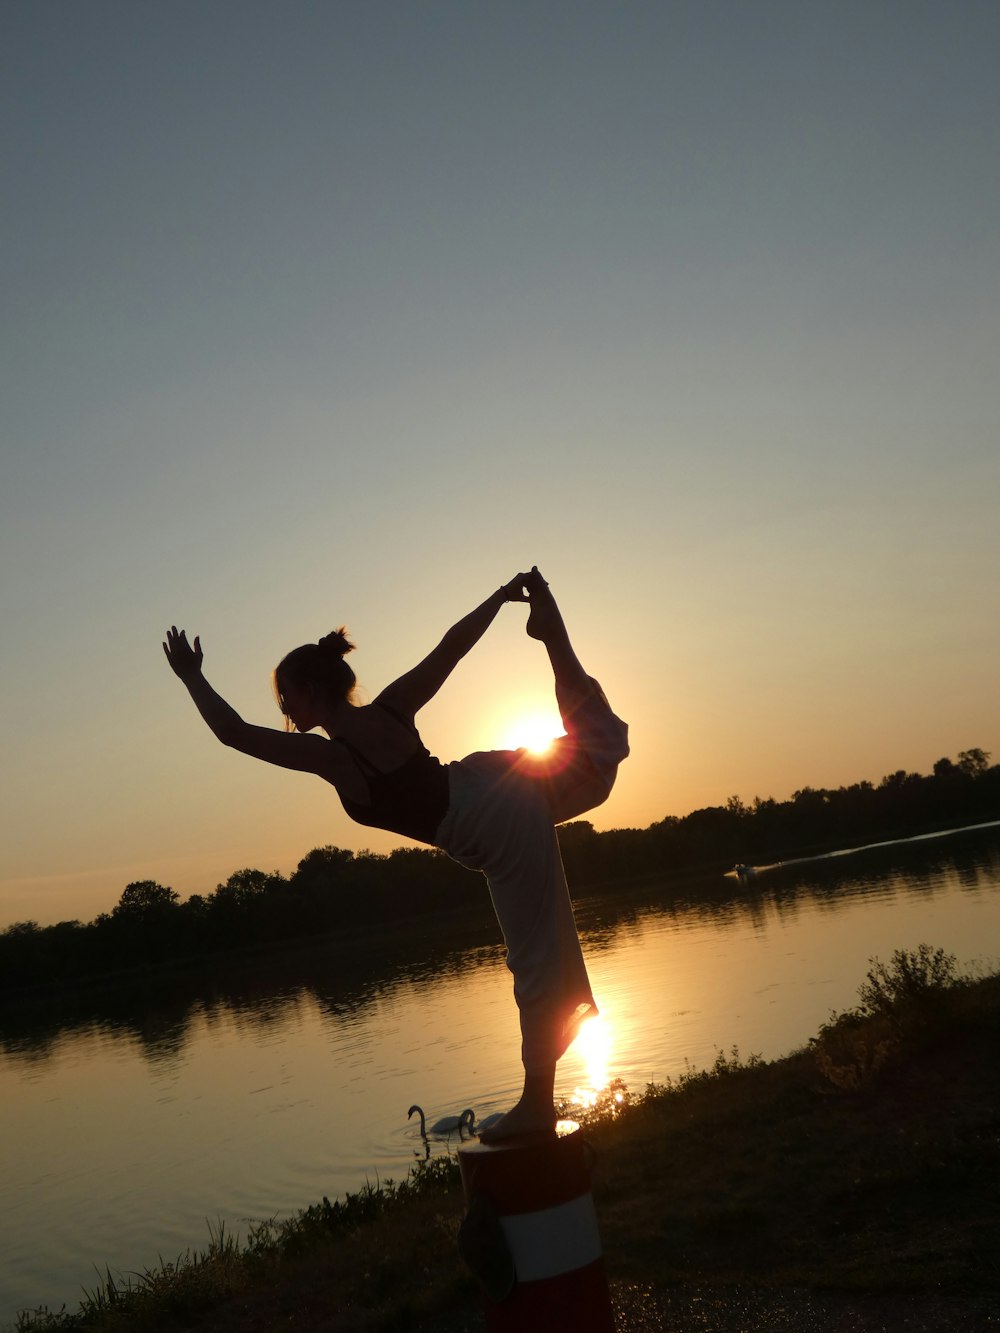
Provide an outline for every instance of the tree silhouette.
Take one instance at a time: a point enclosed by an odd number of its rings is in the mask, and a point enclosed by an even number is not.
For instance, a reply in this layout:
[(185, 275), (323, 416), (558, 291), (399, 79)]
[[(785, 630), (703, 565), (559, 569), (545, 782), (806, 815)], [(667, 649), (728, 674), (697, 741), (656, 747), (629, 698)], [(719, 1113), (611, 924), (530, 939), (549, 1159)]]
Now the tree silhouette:
[(957, 767), (965, 774), (970, 777), (979, 777), (987, 772), (990, 754), (977, 747), (959, 752)]
[(152, 880), (135, 881), (127, 885), (111, 915), (115, 919), (138, 920), (161, 914), (179, 902), (179, 896), (173, 889), (163, 886)]

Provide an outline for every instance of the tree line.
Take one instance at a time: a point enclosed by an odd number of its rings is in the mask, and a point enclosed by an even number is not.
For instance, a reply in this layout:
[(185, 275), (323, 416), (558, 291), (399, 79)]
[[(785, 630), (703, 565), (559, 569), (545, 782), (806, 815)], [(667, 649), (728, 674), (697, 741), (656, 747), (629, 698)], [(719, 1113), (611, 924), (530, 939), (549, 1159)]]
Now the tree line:
[[(146, 971), (180, 959), (197, 959), (242, 948), (429, 919), (463, 907), (471, 915), (491, 919), (490, 905), (476, 878), (437, 849), (400, 848), (384, 855), (325, 846), (309, 851), (290, 876), (250, 868), (238, 870), (212, 892), (182, 899), (173, 889), (151, 880), (128, 883), (113, 909), (90, 922), (68, 921), (45, 927), (33, 921), (16, 922), (0, 933), (0, 999), (27, 988), (59, 986), (126, 971)], [(1000, 818), (1000, 765), (989, 766), (990, 753), (972, 748), (936, 762), (930, 775), (896, 771), (875, 784), (863, 781), (833, 790), (804, 787), (784, 802), (756, 797), (749, 806), (737, 797), (680, 817), (667, 817), (643, 829), (596, 831), (588, 820), (561, 825), (558, 840), (574, 894), (616, 881), (659, 876), (668, 882), (693, 872), (720, 873), (739, 863), (765, 864), (789, 857)]]

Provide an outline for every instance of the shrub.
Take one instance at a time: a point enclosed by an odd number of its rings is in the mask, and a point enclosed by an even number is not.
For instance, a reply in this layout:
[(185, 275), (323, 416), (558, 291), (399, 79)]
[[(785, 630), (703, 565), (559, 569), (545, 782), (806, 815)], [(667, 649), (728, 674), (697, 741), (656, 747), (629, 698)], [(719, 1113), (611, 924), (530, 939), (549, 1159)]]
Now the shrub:
[(891, 1031), (886, 1020), (865, 1020), (856, 1012), (831, 1016), (831, 1020), (821, 1027), (819, 1035), (810, 1039), (818, 1071), (832, 1088), (842, 1092), (858, 1092), (867, 1085), (899, 1049), (899, 1039)]
[(895, 950), (888, 964), (873, 956), (866, 979), (858, 989), (860, 1005), (844, 1014), (834, 1014), (810, 1043), (819, 1073), (837, 1091), (859, 1092), (909, 1043), (911, 1048), (933, 1037), (947, 1013), (946, 993), (958, 984), (955, 956), (923, 943), (913, 950)]
[(872, 1017), (882, 1015), (895, 1020), (907, 1006), (922, 1005), (956, 983), (956, 957), (939, 948), (933, 951), (928, 944), (921, 944), (914, 950), (895, 950), (888, 965), (873, 957), (865, 982), (859, 988), (861, 1014)]

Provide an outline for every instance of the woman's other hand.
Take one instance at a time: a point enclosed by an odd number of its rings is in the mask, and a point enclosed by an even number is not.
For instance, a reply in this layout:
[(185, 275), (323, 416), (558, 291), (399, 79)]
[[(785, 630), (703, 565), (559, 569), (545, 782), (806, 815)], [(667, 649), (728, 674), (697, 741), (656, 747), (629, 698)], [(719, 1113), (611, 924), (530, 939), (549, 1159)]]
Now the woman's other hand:
[(188, 643), (185, 630), (178, 631), (175, 625), (168, 630), (162, 646), (166, 657), (174, 673), (182, 680), (201, 673), (203, 654), (198, 636), (194, 637), (193, 647)]
[(517, 574), (514, 579), (501, 586), (505, 601), (514, 601), (527, 602), (529, 598), (525, 588), (530, 576), (523, 572)]

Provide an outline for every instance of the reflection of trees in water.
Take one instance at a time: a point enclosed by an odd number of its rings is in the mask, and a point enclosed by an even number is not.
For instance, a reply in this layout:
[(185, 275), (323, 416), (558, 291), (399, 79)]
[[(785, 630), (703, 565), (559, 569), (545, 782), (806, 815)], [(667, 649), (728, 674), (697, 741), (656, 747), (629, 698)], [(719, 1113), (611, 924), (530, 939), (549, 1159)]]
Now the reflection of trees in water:
[(92, 1036), (135, 1044), (147, 1059), (156, 1064), (174, 1061), (184, 1047), (188, 1030), (188, 1006), (163, 993), (157, 995), (154, 1005), (146, 995), (139, 995), (131, 988), (91, 997), (87, 1003), (75, 997), (58, 1016), (35, 1009), (17, 1016), (5, 1015), (0, 1031), (0, 1052), (18, 1061), (37, 1062), (50, 1058), (65, 1038)]
[[(476, 969), (502, 952), (495, 922), (482, 910), (459, 908), (449, 915), (408, 920), (388, 930), (362, 930), (321, 938), (304, 947), (277, 946), (214, 959), (184, 971), (166, 971), (97, 991), (76, 991), (0, 1014), (0, 1051), (22, 1062), (49, 1059), (62, 1037), (94, 1031), (106, 1038), (136, 1043), (151, 1064), (175, 1062), (199, 1022), (211, 1027), (228, 1023), (255, 1034), (287, 1024), (309, 1003), (335, 1022), (353, 1017), (399, 986), (421, 989)], [(834, 912), (863, 897), (933, 895), (955, 882), (971, 892), (1000, 884), (1000, 830), (985, 829), (776, 866), (745, 883), (723, 875), (694, 877), (678, 886), (646, 881), (579, 898), (576, 917), (590, 954), (603, 952), (642, 930), (653, 918), (670, 920), (680, 932), (697, 925), (724, 931), (748, 926), (763, 932), (774, 915), (786, 924), (812, 905)]]
[[(497, 942), (470, 949), (456, 942), (464, 931), (453, 921), (406, 932), (354, 932), (350, 939), (322, 939), (309, 945), (213, 959), (202, 968), (174, 971), (89, 992), (69, 992), (0, 1015), (0, 1052), (21, 1062), (50, 1059), (62, 1038), (94, 1032), (107, 1039), (135, 1043), (153, 1065), (175, 1060), (200, 1022), (210, 1029), (227, 1025), (258, 1034), (288, 1024), (303, 1006), (313, 1003), (334, 1021), (355, 1015), (401, 985), (421, 990), (446, 977), (475, 969), (486, 957), (498, 955)], [(467, 924), (464, 933), (473, 941), (485, 932)]]

